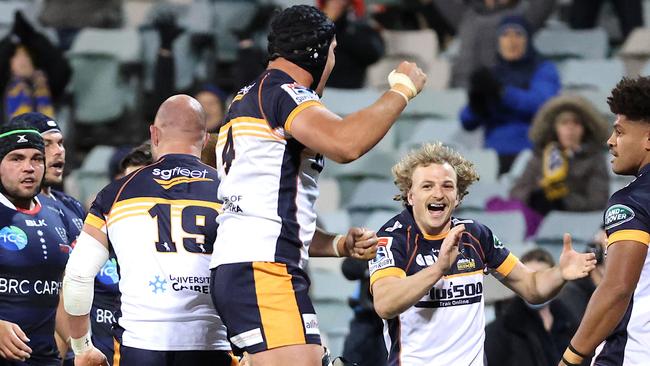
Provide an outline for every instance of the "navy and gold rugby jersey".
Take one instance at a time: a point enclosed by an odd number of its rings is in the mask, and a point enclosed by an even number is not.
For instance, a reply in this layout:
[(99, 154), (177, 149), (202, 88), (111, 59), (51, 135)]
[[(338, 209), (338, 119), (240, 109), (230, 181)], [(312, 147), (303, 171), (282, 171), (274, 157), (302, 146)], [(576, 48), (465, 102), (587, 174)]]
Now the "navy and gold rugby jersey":
[[(640, 365), (650, 364), (650, 251), (645, 259), (644, 266), (632, 298), (622, 319), (610, 336), (597, 349), (593, 364), (601, 366)], [(650, 244), (650, 164), (642, 168), (634, 181), (627, 186), (614, 193), (608, 203), (608, 208), (604, 215), (604, 223), (608, 238), (608, 246), (615, 244), (620, 241), (632, 240), (646, 245)]]
[(223, 212), (219, 217), (219, 231), (211, 264), (212, 269), (221, 264), (260, 261), (287, 263), (303, 267), (308, 257), (308, 247), (314, 234), (316, 215), (314, 204), (318, 194), (317, 179), (323, 168), (324, 159), (291, 137), (291, 126), (296, 115), (307, 108), (321, 105), (319, 98), (313, 90), (299, 85), (287, 74), (279, 70), (272, 69), (264, 72), (255, 82), (241, 90), (234, 99), (220, 129), (216, 150), (217, 166), (220, 180), (219, 197), (223, 202)]
[[(384, 336), (389, 356), (388, 365), (469, 365), (473, 366), (484, 365), (484, 326), (483, 276), (493, 270), (506, 277), (519, 261), (487, 227), (472, 220), (452, 218), (452, 226), (464, 224), (466, 228), (459, 247), (460, 254), (450, 269), (420, 301), (395, 318), (384, 322)], [(379, 238), (377, 255), (369, 264), (372, 284), (379, 279), (390, 276), (403, 278), (414, 274), (436, 262), (445, 234), (434, 236), (423, 234), (418, 227), (409, 208), (387, 222), (377, 234)]]
[(31, 341), (27, 343), (33, 350), (28, 364), (41, 365), (55, 365), (60, 363), (54, 336), (56, 311), (62, 284), (62, 277), (69, 255), (73, 238), (69, 237), (61, 214), (57, 211), (43, 207), (38, 198), (36, 207), (29, 211), (17, 209), (4, 196), (0, 195), (0, 319), (18, 324)]
[(216, 218), (221, 205), (216, 194), (219, 183), (215, 169), (204, 164), (195, 156), (179, 154), (167, 154), (154, 163), (110, 184), (98, 194), (86, 219), (86, 223), (107, 233), (110, 250), (115, 253), (117, 260), (115, 264), (119, 277), (118, 332), (122, 345), (140, 349), (166, 351), (197, 350), (230, 350), (225, 330), (212, 304), (209, 292), (210, 272), (208, 266), (217, 230)]

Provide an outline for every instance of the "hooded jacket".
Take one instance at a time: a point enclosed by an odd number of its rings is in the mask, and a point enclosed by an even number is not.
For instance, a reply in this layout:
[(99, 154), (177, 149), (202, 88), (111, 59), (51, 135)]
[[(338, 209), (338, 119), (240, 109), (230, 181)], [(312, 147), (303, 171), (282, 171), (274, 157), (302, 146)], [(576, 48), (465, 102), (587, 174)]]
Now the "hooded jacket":
[(527, 38), (527, 44), (525, 53), (520, 59), (513, 61), (505, 61), (496, 49), (492, 51), (497, 55), (497, 63), (491, 70), (493, 77), (502, 84), (502, 92), (499, 98), (489, 106), (489, 115), (481, 115), (475, 111), (468, 105), (461, 111), (460, 116), (463, 128), (470, 131), (482, 126), (485, 130), (485, 146), (496, 150), (499, 155), (515, 155), (521, 151), (531, 147), (528, 137), (528, 132), (531, 121), (538, 110), (546, 101), (558, 93), (561, 87), (559, 75), (557, 69), (553, 63), (542, 59), (535, 50), (531, 37), (532, 29), (524, 18), (517, 16), (511, 16), (503, 18), (498, 29), (513, 27), (521, 29)]
[(534, 153), (522, 176), (518, 178), (510, 192), (511, 196), (529, 204), (532, 196), (541, 189), (539, 183), (543, 176), (543, 150), (550, 142), (557, 142), (555, 131), (555, 119), (559, 113), (566, 111), (572, 111), (578, 114), (585, 128), (582, 147), (569, 158), (569, 166), (566, 184), (569, 191), (568, 195), (561, 199), (561, 204), (554, 208), (569, 211), (591, 211), (605, 208), (609, 193), (609, 178), (607, 162), (604, 154), (606, 141), (610, 128), (607, 122), (591, 104), (582, 97), (570, 95), (563, 95), (554, 98), (545, 104), (536, 115), (530, 130), (529, 136), (534, 146)]

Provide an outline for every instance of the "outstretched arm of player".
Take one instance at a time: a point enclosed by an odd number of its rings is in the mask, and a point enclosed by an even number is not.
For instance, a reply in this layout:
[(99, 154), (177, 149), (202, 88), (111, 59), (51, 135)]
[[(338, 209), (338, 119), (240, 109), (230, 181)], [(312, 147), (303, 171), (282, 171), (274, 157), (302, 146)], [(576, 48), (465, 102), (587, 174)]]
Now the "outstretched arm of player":
[(89, 224), (85, 224), (66, 266), (66, 272), (63, 283), (63, 293), (64, 307), (68, 316), (68, 322), (70, 326), (69, 332), (71, 339), (71, 346), (75, 354), (75, 366), (108, 365), (106, 357), (97, 349), (93, 345), (90, 339), (90, 326), (89, 315), (92, 304), (94, 292), (94, 278), (108, 259), (108, 240), (106, 234), (101, 230)]
[(578, 253), (572, 247), (570, 235), (565, 233), (563, 238), (564, 244), (562, 253), (561, 253), (559, 266), (540, 271), (533, 271), (524, 264), (519, 261), (510, 273), (501, 281), (528, 302), (534, 304), (538, 304), (547, 301), (556, 295), (567, 281), (585, 277), (595, 268), (596, 262), (594, 253)]
[[(304, 109), (295, 116), (291, 125), (290, 134), (305, 146), (339, 163), (345, 163), (353, 161), (362, 156), (381, 140), (406, 106), (408, 99), (413, 97), (421, 91), (426, 81), (426, 76), (415, 63), (403, 62), (397, 67), (396, 72), (405, 75), (412, 83), (417, 92), (412, 91), (398, 80), (394, 86), (371, 105), (347, 116), (342, 118), (321, 106), (316, 106)], [(408, 79), (402, 81), (408, 83)]]
[(375, 232), (362, 228), (354, 227), (349, 229), (347, 235), (336, 235), (325, 232), (318, 228), (315, 232), (309, 250), (310, 257), (350, 257), (358, 259), (367, 260), (374, 258), (377, 248), (377, 237)]
[(391, 276), (381, 278), (372, 284), (372, 290), (374, 298), (374, 304), (375, 310), (380, 317), (384, 319), (390, 319), (397, 316), (421, 300), (442, 277), (454, 263), (459, 253), (458, 247), (461, 236), (465, 229), (464, 225), (453, 226), (443, 241), (437, 261), (432, 265), (420, 271), (413, 275), (404, 277), (403, 278)]
[(603, 279), (592, 295), (580, 325), (570, 344), (573, 350), (567, 349), (562, 357), (569, 362), (560, 361), (559, 365), (580, 364), (582, 356), (592, 355), (596, 348), (605, 338), (609, 336), (624, 316), (641, 274), (648, 249), (647, 245), (638, 241), (623, 240), (610, 245), (607, 252), (607, 260)]

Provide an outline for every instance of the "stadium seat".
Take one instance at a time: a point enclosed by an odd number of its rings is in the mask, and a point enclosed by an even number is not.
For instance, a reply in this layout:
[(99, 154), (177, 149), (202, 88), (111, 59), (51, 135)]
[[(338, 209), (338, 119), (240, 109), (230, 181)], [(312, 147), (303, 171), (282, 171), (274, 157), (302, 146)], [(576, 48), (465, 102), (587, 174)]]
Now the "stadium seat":
[(327, 88), (323, 95), (322, 101), (332, 112), (343, 116), (357, 111), (374, 103), (383, 93), (382, 91), (367, 88), (359, 89), (345, 89)]
[[(424, 64), (417, 63), (422, 68), (428, 77), (425, 89), (436, 90), (444, 90), (448, 88), (451, 75), (451, 66), (448, 60), (440, 58), (436, 58), (430, 60)], [(395, 56), (385, 56), (367, 69), (366, 80), (366, 86), (381, 90), (386, 90), (390, 87), (386, 76), (394, 69), (395, 69), (404, 58)]]
[(531, 247), (525, 243), (526, 223), (523, 214), (519, 211), (506, 211), (502, 212), (474, 212), (459, 216), (464, 219), (471, 219), (489, 227), (492, 231), (508, 249), (519, 256)]
[(498, 182), (484, 182), (481, 178), (481, 181), (475, 183), (468, 188), (469, 193), (463, 198), (457, 209), (462, 210), (462, 214), (471, 218), (471, 214), (464, 213), (466, 211), (480, 211), (478, 212), (484, 211), (487, 201), (494, 197), (500, 197), (505, 198), (508, 194), (507, 190), (504, 185)]
[(363, 227), (370, 229), (376, 232), (380, 230), (386, 222), (402, 211), (400, 210), (385, 210), (380, 210), (372, 211), (366, 219), (365, 223), (364, 223)]
[(376, 210), (388, 210), (396, 212), (400, 211), (402, 207), (400, 202), (392, 200), (394, 196), (400, 192), (391, 180), (365, 179), (358, 184), (349, 201), (343, 205), (350, 213), (351, 226), (359, 226), (364, 224), (371, 213)]
[(554, 59), (576, 58), (593, 59), (603, 59), (607, 56), (608, 50), (608, 40), (606, 31), (600, 27), (588, 30), (554, 29), (541, 29), (534, 37), (534, 44), (540, 53), (547, 57)]
[(432, 90), (425, 89), (417, 97), (412, 100), (402, 114), (405, 117), (433, 117), (443, 119), (453, 119), (458, 118), (459, 112), (467, 103), (466, 91), (462, 89)]
[(321, 228), (329, 232), (334, 233), (346, 233), (351, 226), (349, 213), (345, 210), (337, 210), (330, 212), (318, 213), (317, 219), (319, 224)]
[[(645, 75), (649, 73), (640, 71), (650, 58), (650, 28), (646, 27), (644, 28), (635, 28), (628, 36), (620, 50), (618, 55), (624, 62), (626, 71), (626, 75), (636, 75), (640, 74)], [(646, 2), (646, 7), (650, 9), (650, 3)]]
[[(175, 80), (175, 86), (177, 90), (186, 90), (191, 87), (196, 75), (200, 61), (198, 56), (192, 51), (190, 34), (184, 33), (179, 36), (173, 43), (174, 66), (176, 71)], [(156, 31), (149, 27), (145, 27), (140, 31), (144, 68), (144, 89), (148, 91), (152, 91), (154, 86), (154, 69), (160, 43), (158, 35)]]
[(595, 233), (599, 230), (603, 220), (603, 211), (585, 212), (570, 212), (552, 211), (545, 217), (536, 234), (535, 241), (537, 244), (546, 248), (553, 253), (555, 258), (558, 259), (562, 249), (563, 237), (563, 233), (571, 233), (574, 248), (579, 251), (583, 250), (585, 244), (591, 241)]
[(66, 191), (75, 197), (77, 197), (82, 204), (86, 203), (89, 199), (93, 199), (96, 194), (107, 185), (110, 181), (108, 173), (108, 164), (112, 155), (115, 151), (115, 147), (99, 145), (94, 147), (85, 158), (80, 168), (72, 172), (66, 182)]
[(382, 180), (369, 178), (371, 179), (365, 179), (359, 183), (349, 202), (345, 206), (349, 211), (360, 210), (393, 210), (397, 212), (401, 211), (401, 206), (399, 202), (393, 200), (394, 196), (400, 192), (391, 180)]
[(346, 164), (338, 164), (330, 160), (326, 161), (323, 177), (335, 177), (339, 182), (340, 201), (342, 205), (349, 201), (351, 195), (360, 181), (366, 178), (370, 178), (387, 179), (391, 178), (391, 169), (397, 160), (396, 153), (373, 149), (356, 161)]
[(448, 146), (456, 148), (456, 139), (455, 139), (461, 128), (460, 123), (455, 119), (446, 120), (428, 119), (424, 119), (417, 123), (409, 139), (400, 144), (399, 151), (404, 152), (418, 147), (425, 143), (431, 143), (439, 141)]
[(116, 58), (106, 55), (80, 55), (69, 58), (73, 73), (70, 85), (74, 96), (74, 117), (77, 122), (85, 124), (93, 124), (109, 122), (122, 116), (126, 109), (125, 90), (125, 85), (121, 78), (119, 70), (120, 66)]
[(607, 59), (605, 60), (567, 60), (561, 65), (560, 70), (562, 84), (565, 89), (593, 89), (608, 93), (620, 80), (624, 75), (624, 66), (621, 60), (617, 59)]
[(238, 47), (238, 42), (232, 30), (240, 29), (246, 26), (251, 18), (255, 14), (256, 4), (253, 2), (239, 1), (226, 1), (220, 0), (214, 2), (212, 11), (215, 17), (215, 25), (213, 29), (213, 33), (216, 40), (217, 52), (217, 60), (230, 62), (235, 61)]
[(321, 213), (326, 212), (332, 212), (338, 210), (340, 203), (340, 193), (339, 184), (337, 180), (332, 178), (322, 178), (318, 180), (319, 192), (319, 196), (316, 202), (316, 208), (317, 212)]
[(381, 33), (385, 43), (385, 55), (399, 58), (415, 62), (421, 65), (428, 63), (438, 55), (439, 43), (436, 35), (434, 31), (430, 29), (425, 29), (421, 30), (385, 30)]
[(113, 57), (122, 64), (127, 63), (138, 63), (141, 59), (141, 51), (138, 34), (137, 30), (128, 28), (120, 29), (109, 29), (83, 28), (77, 36), (69, 52), (69, 56), (84, 55), (107, 55)]
[(496, 151), (489, 149), (461, 149), (460, 153), (468, 160), (474, 163), (474, 166), (479, 174), (481, 183), (493, 183), (498, 181), (498, 169), (499, 163)]
[(572, 90), (566, 91), (562, 94), (575, 94), (580, 96), (586, 99), (593, 104), (596, 109), (608, 120), (614, 120), (614, 115), (609, 108), (609, 106), (607, 103), (607, 98), (610, 94), (611, 90), (582, 89)]

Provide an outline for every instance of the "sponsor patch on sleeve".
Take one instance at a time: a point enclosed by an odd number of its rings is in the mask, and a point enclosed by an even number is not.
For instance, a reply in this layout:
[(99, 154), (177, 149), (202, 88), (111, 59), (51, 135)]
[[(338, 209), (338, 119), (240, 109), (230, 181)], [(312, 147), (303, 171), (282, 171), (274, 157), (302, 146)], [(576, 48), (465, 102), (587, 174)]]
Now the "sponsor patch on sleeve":
[(393, 237), (379, 237), (378, 240), (376, 257), (369, 262), (369, 267), (370, 275), (378, 270), (383, 269), (390, 267), (394, 267), (395, 263), (391, 249)]
[(319, 98), (317, 94), (311, 90), (296, 83), (290, 83), (288, 84), (284, 84), (280, 87), (294, 100), (294, 102), (298, 105), (308, 101), (319, 101)]
[(505, 247), (504, 245), (498, 237), (494, 234), (493, 235), (493, 247), (496, 249), (504, 249)]
[(633, 209), (623, 204), (616, 204), (609, 207), (606, 212), (604, 216), (604, 221), (605, 229), (608, 230), (615, 227), (627, 222), (631, 221), (635, 216)]

